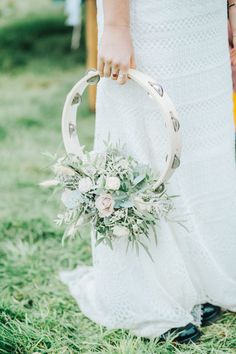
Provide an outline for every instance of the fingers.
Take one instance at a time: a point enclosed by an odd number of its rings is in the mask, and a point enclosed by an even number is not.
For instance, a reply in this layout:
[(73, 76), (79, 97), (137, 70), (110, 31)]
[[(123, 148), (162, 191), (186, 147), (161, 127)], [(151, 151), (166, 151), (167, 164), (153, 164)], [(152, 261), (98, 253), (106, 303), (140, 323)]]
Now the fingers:
[(235, 51), (236, 47), (236, 37), (234, 34), (233, 39), (233, 48)]
[(136, 69), (136, 64), (135, 60), (134, 55), (132, 55), (130, 61), (130, 68)]
[[(132, 55), (130, 61), (130, 68), (135, 69), (136, 69), (136, 64), (134, 55)], [(128, 79), (130, 79), (129, 76)]]
[(115, 62), (111, 60), (107, 60), (102, 58), (103, 57), (99, 57), (98, 60), (97, 68), (101, 77), (105, 77), (107, 78), (111, 77), (112, 80), (117, 80), (117, 82), (121, 85), (125, 84), (128, 80), (128, 71), (130, 67), (132, 68), (136, 68), (134, 57), (132, 56), (129, 63), (128, 64), (124, 62), (122, 63)]
[(102, 78), (104, 75), (104, 65), (105, 65), (104, 61), (102, 57), (98, 57), (97, 70), (98, 68), (99, 74)]
[(111, 78), (113, 80), (117, 80), (119, 73), (119, 64), (116, 63), (112, 65)]
[(234, 67), (236, 64), (236, 51), (233, 47), (230, 51), (230, 55), (231, 63)]
[(105, 61), (104, 70), (104, 76), (107, 78), (111, 76), (112, 62), (111, 60), (107, 60), (109, 61)]
[(117, 82), (122, 85), (126, 83), (128, 79), (128, 72), (129, 66), (125, 64), (122, 64), (120, 67), (119, 75), (117, 79)]

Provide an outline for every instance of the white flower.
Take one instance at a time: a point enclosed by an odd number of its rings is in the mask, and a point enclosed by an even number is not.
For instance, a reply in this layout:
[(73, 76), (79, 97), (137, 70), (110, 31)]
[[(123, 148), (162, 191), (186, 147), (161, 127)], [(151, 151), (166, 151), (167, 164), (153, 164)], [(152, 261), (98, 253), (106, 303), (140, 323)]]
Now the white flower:
[(115, 225), (117, 226), (114, 226), (113, 230), (113, 234), (118, 237), (127, 237), (129, 234), (129, 229), (127, 227), (119, 225)]
[(138, 228), (137, 224), (134, 224), (132, 227), (133, 231), (136, 232), (139, 230), (139, 226)]
[(94, 176), (95, 175), (97, 170), (96, 169), (95, 167), (91, 165), (88, 165), (84, 167), (83, 166), (83, 170), (85, 174)]
[(45, 188), (49, 187), (56, 186), (60, 183), (58, 180), (52, 179), (54, 180), (47, 180), (40, 183), (38, 184), (42, 187), (46, 187)]
[(134, 201), (134, 205), (139, 212), (150, 212), (151, 210), (151, 204), (149, 202), (145, 202), (141, 197), (136, 196), (133, 201)]
[(114, 205), (114, 201), (111, 194), (107, 193), (103, 193), (105, 194), (101, 194), (96, 200), (95, 203), (95, 207), (98, 209), (100, 218), (101, 217), (107, 217), (111, 215), (114, 209), (113, 210)]
[(78, 188), (81, 193), (86, 193), (91, 190), (92, 186), (93, 188), (93, 183), (91, 179), (92, 178), (86, 177), (80, 179), (78, 184)]
[(118, 190), (120, 187), (120, 179), (117, 177), (107, 177), (106, 180), (105, 184), (105, 188), (109, 190)]
[(62, 176), (74, 176), (76, 172), (71, 167), (55, 164), (57, 165), (54, 165), (53, 169), (55, 174)]
[(79, 206), (79, 199), (81, 194), (80, 193), (78, 190), (73, 190), (65, 189), (62, 194), (61, 199), (61, 200), (65, 206), (65, 207), (69, 209), (73, 209)]

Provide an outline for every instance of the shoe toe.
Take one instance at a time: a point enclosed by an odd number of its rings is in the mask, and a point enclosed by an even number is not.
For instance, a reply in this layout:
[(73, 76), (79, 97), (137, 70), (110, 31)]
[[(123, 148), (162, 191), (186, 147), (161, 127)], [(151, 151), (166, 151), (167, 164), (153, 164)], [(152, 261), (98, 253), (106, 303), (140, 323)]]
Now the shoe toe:
[(201, 334), (201, 333), (197, 327), (191, 323), (190, 323), (184, 327), (177, 336), (174, 340), (177, 342), (182, 343), (188, 343), (197, 341), (200, 338)]
[(211, 324), (217, 320), (220, 317), (221, 313), (221, 308), (218, 306), (213, 305), (208, 303), (202, 305), (202, 326), (207, 326)]

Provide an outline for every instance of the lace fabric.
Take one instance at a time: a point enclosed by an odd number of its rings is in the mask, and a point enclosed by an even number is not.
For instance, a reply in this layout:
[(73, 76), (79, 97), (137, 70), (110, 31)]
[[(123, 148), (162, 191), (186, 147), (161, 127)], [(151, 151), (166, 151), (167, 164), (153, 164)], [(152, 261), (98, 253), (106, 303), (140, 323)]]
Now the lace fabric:
[[(149, 245), (154, 261), (153, 263), (141, 249), (139, 256), (130, 249), (127, 254), (125, 240), (118, 240), (113, 251), (102, 245), (93, 248), (93, 265), (89, 267), (80, 267), (72, 272), (68, 271), (61, 275), (62, 280), (69, 285), (70, 290), (84, 314), (96, 322), (111, 328), (126, 328), (136, 335), (147, 337), (156, 337), (173, 327), (180, 327), (192, 322), (199, 324), (201, 317), (201, 303), (208, 302), (236, 311), (236, 269), (234, 260), (236, 248), (236, 174), (234, 148), (234, 134), (232, 104), (232, 86), (227, 37), (227, 16), (226, 1), (218, 0), (201, 1), (189, 0), (152, 0), (148, 1), (131, 0), (131, 27), (138, 69), (149, 74), (165, 88), (175, 104), (179, 114), (183, 137), (183, 152), (180, 166), (168, 184), (169, 193), (181, 195), (175, 199), (177, 217), (187, 220), (188, 232), (178, 224), (164, 221), (157, 227), (158, 241), (157, 247), (152, 237)], [(127, 85), (121, 87), (111, 80), (103, 79), (98, 85), (95, 142), (94, 148), (99, 151), (104, 149), (103, 140), (110, 134), (112, 140), (126, 143), (127, 151), (140, 161), (149, 163), (155, 169), (161, 169), (166, 151), (166, 140), (165, 129), (160, 113), (145, 93), (130, 80)], [(102, 1), (98, 0), (98, 15), (99, 37), (101, 34), (103, 20), (102, 11)], [(94, 246), (94, 235), (91, 242)]]

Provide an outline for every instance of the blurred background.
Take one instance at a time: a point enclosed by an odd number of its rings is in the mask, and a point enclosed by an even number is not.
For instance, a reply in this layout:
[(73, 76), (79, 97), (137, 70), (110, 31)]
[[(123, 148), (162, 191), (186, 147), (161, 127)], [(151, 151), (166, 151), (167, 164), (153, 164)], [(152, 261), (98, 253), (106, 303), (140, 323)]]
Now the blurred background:
[[(78, 307), (58, 278), (58, 270), (75, 267), (78, 263), (89, 264), (91, 260), (90, 242), (89, 237), (78, 238), (62, 246), (61, 241), (63, 230), (58, 229), (53, 221), (57, 214), (59, 206), (58, 197), (51, 194), (50, 190), (41, 189), (37, 184), (50, 177), (49, 162), (43, 153), (47, 152), (60, 155), (64, 152), (61, 136), (60, 120), (65, 97), (69, 90), (84, 73), (87, 67), (96, 67), (97, 34), (96, 29), (96, 0), (70, 0), (66, 2), (57, 0), (0, 0), (0, 193), (0, 353), (26, 354), (31, 353), (99, 353), (120, 354), (153, 353), (153, 344), (144, 343), (132, 337), (124, 331), (108, 331), (95, 325), (81, 314)], [(216, 325), (207, 330), (200, 345), (196, 348), (182, 347), (182, 353), (235, 353), (235, 318), (227, 315)], [(84, 98), (79, 114), (79, 126), (81, 141), (89, 149), (93, 143), (95, 95), (94, 86)], [(173, 345), (163, 343), (156, 347), (155, 353), (174, 353)], [(84, 230), (84, 236), (88, 235), (89, 230)]]
[[(96, 67), (96, 1), (90, 0), (82, 3), (78, 0), (61, 1), (43, 0), (39, 2), (10, 0), (1, 0), (0, 5), (0, 133), (1, 155), (1, 185), (0, 216), (5, 222), (9, 218), (11, 222), (19, 217), (27, 219), (41, 215), (45, 219), (52, 206), (46, 207), (44, 192), (38, 189), (37, 183), (48, 175), (48, 171), (42, 169), (45, 164), (42, 152), (47, 151), (53, 153), (63, 151), (60, 129), (60, 118), (66, 94), (85, 71), (87, 67)], [(80, 132), (82, 132), (82, 142), (91, 147), (93, 136), (95, 93), (91, 87), (89, 93), (85, 98), (80, 113)], [(41, 210), (43, 205), (46, 210)]]

